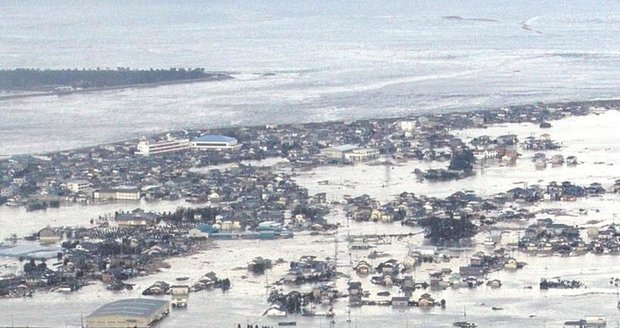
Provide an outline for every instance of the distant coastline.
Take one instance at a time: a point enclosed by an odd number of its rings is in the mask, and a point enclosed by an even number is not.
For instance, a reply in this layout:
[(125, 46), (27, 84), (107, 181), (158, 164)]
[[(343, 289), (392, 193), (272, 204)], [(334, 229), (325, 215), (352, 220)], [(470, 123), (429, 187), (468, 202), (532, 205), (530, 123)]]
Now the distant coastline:
[(196, 83), (218, 81), (233, 79), (229, 72), (206, 72), (203, 68), (198, 69), (138, 70), (125, 69), (109, 70), (41, 70), (22, 69), (10, 70), (0, 70), (0, 76), (3, 80), (0, 84), (0, 90), (7, 93), (0, 96), (0, 101), (14, 99), (50, 96), (60, 96), (78, 93), (85, 93), (127, 89), (132, 88), (150, 88), (167, 85)]

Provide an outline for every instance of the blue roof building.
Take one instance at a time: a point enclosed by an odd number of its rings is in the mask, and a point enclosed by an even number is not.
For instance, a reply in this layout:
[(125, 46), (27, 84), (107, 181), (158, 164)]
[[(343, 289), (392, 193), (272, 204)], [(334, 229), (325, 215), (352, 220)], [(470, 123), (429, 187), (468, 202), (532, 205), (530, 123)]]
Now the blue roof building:
[(193, 149), (202, 150), (233, 150), (237, 149), (241, 146), (235, 138), (227, 136), (219, 135), (203, 135), (192, 140), (191, 143)]

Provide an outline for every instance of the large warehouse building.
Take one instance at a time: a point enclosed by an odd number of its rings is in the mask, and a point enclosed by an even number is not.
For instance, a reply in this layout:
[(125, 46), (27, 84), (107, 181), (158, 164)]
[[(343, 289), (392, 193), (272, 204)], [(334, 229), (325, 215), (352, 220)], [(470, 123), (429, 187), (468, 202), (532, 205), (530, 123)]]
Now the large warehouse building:
[(226, 136), (218, 135), (203, 135), (191, 141), (193, 149), (202, 150), (235, 150), (240, 148), (241, 146), (235, 138)]
[(86, 317), (86, 328), (143, 328), (150, 327), (152, 323), (159, 320), (168, 315), (169, 311), (169, 301), (143, 298), (137, 299), (129, 299), (121, 300), (106, 304), (101, 307)]

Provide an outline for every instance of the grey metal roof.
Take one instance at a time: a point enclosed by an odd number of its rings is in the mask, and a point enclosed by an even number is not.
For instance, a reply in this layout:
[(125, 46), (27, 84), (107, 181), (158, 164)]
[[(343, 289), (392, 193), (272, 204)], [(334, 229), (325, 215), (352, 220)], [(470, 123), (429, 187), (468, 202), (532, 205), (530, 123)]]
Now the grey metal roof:
[(344, 152), (350, 151), (355, 149), (360, 148), (359, 146), (350, 144), (344, 144), (346, 145), (334, 146), (333, 148), (339, 151)]
[(165, 300), (161, 300), (142, 298), (136, 298), (132, 299), (125, 299), (106, 304), (102, 306), (88, 316), (87, 318), (116, 315), (132, 317), (150, 317), (158, 313), (161, 308), (168, 305), (170, 303)]
[(235, 138), (221, 135), (203, 135), (192, 140), (192, 141), (199, 142), (233, 142), (237, 140)]
[(137, 220), (154, 221), (157, 219), (157, 215), (153, 213), (147, 212), (134, 212), (130, 213), (123, 213), (118, 215), (115, 220), (118, 221), (130, 221)]

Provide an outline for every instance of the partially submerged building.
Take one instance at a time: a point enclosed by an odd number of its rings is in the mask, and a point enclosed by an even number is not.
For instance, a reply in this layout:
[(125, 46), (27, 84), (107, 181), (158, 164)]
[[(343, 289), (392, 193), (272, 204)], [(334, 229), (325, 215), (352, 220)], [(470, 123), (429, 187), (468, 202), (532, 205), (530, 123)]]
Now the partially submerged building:
[(93, 192), (93, 198), (97, 200), (139, 200), (141, 196), (140, 192), (140, 188), (136, 186), (123, 186), (121, 187), (100, 189)]
[(115, 220), (120, 227), (144, 227), (156, 223), (157, 219), (157, 215), (153, 213), (145, 211), (141, 209), (136, 209), (130, 213), (121, 213), (116, 216)]
[(143, 328), (150, 327), (155, 322), (168, 315), (169, 311), (169, 302), (164, 300), (159, 300), (143, 298), (137, 299), (125, 299), (106, 304), (101, 307), (86, 317), (86, 327), (89, 328), (125, 328), (130, 327)]
[(187, 306), (188, 299), (189, 297), (190, 289), (189, 285), (172, 285), (174, 286), (170, 286), (171, 300), (173, 306), (179, 307), (183, 307)]
[(357, 162), (365, 161), (369, 160), (376, 159), (380, 156), (379, 150), (373, 148), (367, 147), (361, 147), (356, 145), (348, 144), (344, 144), (346, 145), (334, 146), (325, 148), (321, 150), (321, 155), (329, 160)]

